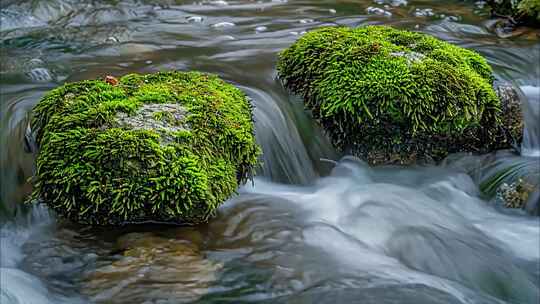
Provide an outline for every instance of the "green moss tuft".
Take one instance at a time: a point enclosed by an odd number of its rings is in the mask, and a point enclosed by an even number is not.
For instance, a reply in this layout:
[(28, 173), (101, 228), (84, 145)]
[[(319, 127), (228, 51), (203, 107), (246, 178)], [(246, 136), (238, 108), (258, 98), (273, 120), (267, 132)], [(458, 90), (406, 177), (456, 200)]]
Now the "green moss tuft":
[[(32, 123), (40, 149), (37, 160), (36, 180), (32, 197), (42, 200), (58, 213), (79, 223), (96, 224), (118, 224), (148, 221), (157, 221), (193, 224), (206, 221), (221, 203), (233, 194), (240, 183), (245, 183), (251, 176), (260, 151), (254, 139), (251, 106), (243, 92), (213, 75), (191, 72), (168, 72), (146, 75), (133, 74), (122, 77), (116, 87), (99, 80), (93, 80), (67, 84), (48, 93), (35, 107)], [(165, 110), (154, 111), (162, 106)]]
[(540, 0), (524, 0), (520, 1), (517, 7), (518, 9), (518, 13), (523, 15), (532, 20), (535, 20), (537, 25), (539, 25), (540, 23)]
[(500, 122), (499, 114), (501, 110), (500, 102), (492, 87), (493, 81), (492, 71), (483, 57), (473, 51), (461, 48), (421, 33), (404, 31), (384, 26), (368, 26), (363, 28), (331, 27), (318, 29), (308, 33), (279, 55), (278, 72), (287, 87), (304, 97), (305, 103), (325, 128), (338, 148), (345, 150), (352, 148), (358, 154), (365, 157), (379, 150), (408, 157), (417, 153), (440, 159), (457, 146), (462, 150), (475, 150), (477, 145), (492, 140)]

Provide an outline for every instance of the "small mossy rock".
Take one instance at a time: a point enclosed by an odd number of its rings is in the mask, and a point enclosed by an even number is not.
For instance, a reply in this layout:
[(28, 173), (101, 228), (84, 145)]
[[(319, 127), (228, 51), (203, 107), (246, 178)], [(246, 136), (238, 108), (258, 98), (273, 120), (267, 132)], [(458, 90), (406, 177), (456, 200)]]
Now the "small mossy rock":
[(145, 75), (132, 74), (121, 77), (116, 85), (102, 80), (92, 80), (70, 83), (55, 89), (42, 98), (33, 110), (32, 127), (39, 150), (32, 198), (41, 200), (61, 215), (76, 222), (95, 225), (114, 225), (152, 221), (194, 224), (207, 221), (219, 205), (232, 195), (239, 185), (251, 177), (260, 151), (255, 141), (250, 101), (242, 91), (212, 75), (195, 72), (165, 72)]
[(504, 183), (498, 188), (497, 193), (497, 197), (503, 202), (505, 207), (510, 208), (515, 208), (524, 209), (530, 195), (537, 188), (531, 183), (530, 183), (524, 179), (520, 178), (517, 181), (510, 184)]
[(489, 0), (487, 1), (490, 6), (492, 10), (492, 14), (496, 16), (512, 18), (513, 22), (519, 24), (526, 24), (531, 25), (540, 26), (540, 0)]
[(493, 87), (492, 70), (483, 57), (476, 52), (459, 47), (425, 34), (400, 30), (384, 26), (368, 26), (362, 28), (334, 27), (321, 28), (308, 33), (279, 55), (278, 73), (287, 88), (303, 96), (306, 105), (328, 133), (337, 148), (360, 157), (372, 164), (411, 163), (420, 160), (441, 160), (450, 153), (467, 151), (484, 152), (510, 146), (511, 138), (503, 130), (502, 105)]

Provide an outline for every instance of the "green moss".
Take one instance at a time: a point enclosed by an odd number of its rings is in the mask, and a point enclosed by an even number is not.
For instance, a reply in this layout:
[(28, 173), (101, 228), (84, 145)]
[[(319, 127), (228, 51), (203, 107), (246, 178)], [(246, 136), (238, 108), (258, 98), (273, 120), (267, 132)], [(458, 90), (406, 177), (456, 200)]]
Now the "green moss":
[(163, 121), (172, 124), (177, 124), (177, 122), (174, 116), (171, 112), (167, 111), (157, 111), (159, 112), (154, 112), (152, 115), (154, 119), (158, 121)]
[(518, 13), (526, 19), (530, 20), (530, 23), (533, 24), (540, 25), (540, 0), (523, 0), (521, 1), (520, 1), (517, 8), (518, 8)]
[[(500, 102), (492, 87), (493, 80), (492, 71), (483, 57), (473, 51), (461, 48), (421, 33), (404, 31), (384, 26), (368, 26), (363, 28), (331, 27), (317, 29), (305, 35), (279, 55), (278, 72), (287, 87), (303, 96), (307, 106), (326, 129), (337, 146), (343, 150), (351, 148), (360, 150), (359, 154), (366, 155), (378, 149), (384, 149), (397, 154), (426, 153), (442, 150), (442, 155), (430, 155), (440, 158), (445, 156), (450, 148), (446, 146), (427, 148), (428, 142), (440, 140), (440, 144), (446, 142), (450, 145), (469, 135), (477, 139), (469, 143), (465, 140), (463, 149), (467, 150), (479, 140), (484, 140), (493, 135), (499, 123)], [(484, 129), (480, 135), (477, 129)]]
[(515, 22), (522, 23), (539, 26), (540, 24), (540, 0), (490, 0), (487, 2), (491, 5), (492, 10), (495, 15), (502, 16), (512, 17)]
[[(112, 86), (98, 79), (67, 84), (48, 93), (35, 107), (32, 123), (40, 149), (37, 160), (36, 180), (32, 197), (43, 201), (58, 213), (77, 222), (92, 224), (118, 224), (153, 220), (192, 224), (206, 221), (221, 203), (233, 194), (240, 183), (244, 183), (251, 176), (260, 151), (254, 139), (251, 106), (246, 97), (240, 90), (212, 75), (193, 72), (169, 72), (146, 75), (131, 74), (120, 78), (118, 85)], [(120, 114), (134, 117), (148, 104), (178, 104), (187, 111), (181, 122), (168, 111), (153, 112), (154, 119), (174, 125), (184, 125), (186, 129), (156, 130), (117, 123)]]

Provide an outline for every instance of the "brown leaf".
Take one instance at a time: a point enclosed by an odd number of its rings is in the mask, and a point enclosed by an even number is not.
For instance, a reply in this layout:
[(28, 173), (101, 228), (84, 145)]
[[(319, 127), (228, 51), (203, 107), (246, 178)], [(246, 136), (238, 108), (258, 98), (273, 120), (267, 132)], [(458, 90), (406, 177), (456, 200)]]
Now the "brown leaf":
[(105, 78), (105, 82), (113, 86), (116, 86), (118, 83), (119, 82), (118, 79), (113, 76), (107, 75)]

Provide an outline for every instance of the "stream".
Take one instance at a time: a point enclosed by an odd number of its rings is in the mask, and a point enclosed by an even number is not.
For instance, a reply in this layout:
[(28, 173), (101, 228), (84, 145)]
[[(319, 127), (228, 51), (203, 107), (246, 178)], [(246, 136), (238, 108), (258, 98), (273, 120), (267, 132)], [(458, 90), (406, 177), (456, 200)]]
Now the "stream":
[[(505, 209), (479, 192), (480, 181), (497, 165), (524, 162), (537, 175), (540, 170), (540, 31), (524, 28), (517, 37), (503, 38), (495, 32), (487, 9), (476, 1), (376, 0), (248, 0), (212, 1), (149, 0), (26, 0), (0, 3), (0, 150), (0, 247), (0, 304), (143, 303), (356, 303), (369, 304), (494, 303), (537, 304), (540, 298), (540, 218), (523, 210)], [(26, 206), (22, 203), (31, 190), (28, 180), (32, 175), (34, 156), (24, 139), (31, 110), (45, 92), (67, 82), (131, 73), (148, 73), (174, 69), (212, 72), (242, 89), (253, 99), (256, 137), (263, 150), (262, 165), (256, 177), (226, 202), (208, 224), (191, 227), (146, 225), (118, 228), (84, 227), (59, 219), (45, 206)], [(370, 24), (385, 24), (404, 29), (421, 31), (464, 47), (476, 50), (487, 58), (499, 80), (514, 83), (522, 95), (525, 128), (520, 153), (502, 150), (487, 156), (453, 155), (439, 165), (370, 167), (359, 159), (336, 152), (299, 98), (288, 93), (277, 78), (275, 67), (278, 53), (312, 28), (331, 25), (362, 26)]]

